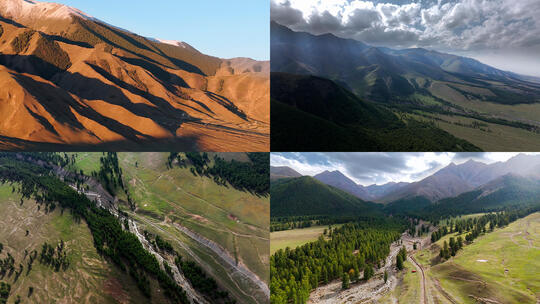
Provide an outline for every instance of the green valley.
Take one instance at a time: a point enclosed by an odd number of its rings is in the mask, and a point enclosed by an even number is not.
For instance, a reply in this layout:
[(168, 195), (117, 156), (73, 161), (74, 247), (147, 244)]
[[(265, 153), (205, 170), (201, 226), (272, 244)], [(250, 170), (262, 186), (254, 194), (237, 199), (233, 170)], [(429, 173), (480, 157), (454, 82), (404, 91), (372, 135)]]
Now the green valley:
[[(0, 156), (0, 171), (4, 185), (1, 192), (2, 205), (13, 224), (1, 226), (19, 228), (0, 231), (0, 242), (14, 258), (17, 270), (19, 261), (26, 267), (27, 258), (23, 251), (41, 250), (41, 243), (64, 244), (69, 265), (65, 271), (34, 265), (28, 276), (22, 273), (16, 281), (11, 273), (5, 280), (11, 285), (10, 299), (20, 295), (23, 300), (30, 292), (41, 298), (49, 297), (50, 301), (117, 303), (232, 303), (266, 303), (268, 298), (269, 200), (263, 185), (268, 183), (268, 153), (222, 153), (208, 154), (158, 153), (5, 153)], [(200, 157), (207, 158), (203, 172), (197, 173), (195, 162)], [(50, 285), (44, 286), (38, 282), (40, 277), (47, 277)], [(19, 198), (22, 194), (25, 202), (19, 206)]]

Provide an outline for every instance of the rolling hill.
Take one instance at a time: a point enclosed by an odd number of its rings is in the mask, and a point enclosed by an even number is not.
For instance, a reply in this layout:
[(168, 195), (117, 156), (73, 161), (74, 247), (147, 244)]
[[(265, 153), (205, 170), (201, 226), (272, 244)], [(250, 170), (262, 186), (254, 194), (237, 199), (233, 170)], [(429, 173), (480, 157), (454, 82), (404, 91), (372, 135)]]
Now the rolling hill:
[(2, 83), (0, 112), (5, 119), (0, 124), (0, 144), (3, 149), (105, 150), (118, 148), (136, 150), (177, 148), (183, 150), (242, 151), (267, 151), (269, 147), (269, 62), (261, 62), (245, 58), (222, 59), (203, 54), (185, 42), (172, 44), (141, 36), (105, 23), (73, 8), (53, 3), (19, 0), (5, 0), (0, 3), (0, 79)]
[(282, 179), (274, 181), (271, 185), (270, 193), (271, 197), (271, 217), (297, 216), (312, 215), (339, 216), (367, 216), (380, 214), (380, 206), (374, 203), (366, 202), (348, 193), (323, 183), (309, 176), (302, 176), (304, 177)]
[(424, 123), (405, 117), (399, 117), (394, 113), (382, 106), (361, 100), (357, 96), (330, 80), (314, 76), (306, 76), (281, 73), (271, 73), (271, 80), (272, 130), (271, 134), (273, 151), (425, 151), (433, 150), (442, 151), (479, 151), (477, 147), (463, 140), (457, 138), (429, 123)]

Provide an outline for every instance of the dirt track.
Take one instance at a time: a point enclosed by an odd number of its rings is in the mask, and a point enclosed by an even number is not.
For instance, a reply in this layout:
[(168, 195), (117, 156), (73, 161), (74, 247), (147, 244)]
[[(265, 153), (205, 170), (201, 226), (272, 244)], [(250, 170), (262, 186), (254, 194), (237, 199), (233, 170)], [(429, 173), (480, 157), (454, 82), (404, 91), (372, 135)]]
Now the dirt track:
[(412, 255), (408, 255), (408, 258), (413, 265), (417, 268), (417, 272), (421, 273), (422, 274), (421, 287), (421, 294), (420, 303), (424, 304), (428, 304), (427, 294), (426, 289), (426, 280), (424, 271), (422, 266), (419, 264), (417, 262)]

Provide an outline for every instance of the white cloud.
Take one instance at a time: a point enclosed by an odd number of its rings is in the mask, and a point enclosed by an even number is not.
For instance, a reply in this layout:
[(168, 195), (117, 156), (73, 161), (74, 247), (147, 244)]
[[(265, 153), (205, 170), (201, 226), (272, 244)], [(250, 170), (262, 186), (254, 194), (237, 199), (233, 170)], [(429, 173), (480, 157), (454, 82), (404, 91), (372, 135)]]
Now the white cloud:
[[(331, 171), (338, 170), (356, 182), (363, 185), (382, 184), (389, 182), (414, 182), (429, 176), (451, 163), (460, 164), (472, 159), (488, 164), (500, 161), (506, 161), (519, 153), (511, 152), (463, 153), (433, 153), (429, 152), (423, 153), (377, 153), (349, 152), (319, 153), (315, 152), (303, 153), (271, 153), (271, 166), (289, 166), (304, 175), (313, 176), (326, 170)], [(540, 153), (526, 153), (530, 154), (540, 154)]]
[[(496, 50), (506, 50), (507, 54), (517, 48), (526, 48), (528, 53), (540, 54), (540, 0), (457, 0), (412, 2), (404, 4), (387, 3), (382, 1), (338, 0), (272, 0), (271, 11), (272, 19), (295, 30), (305, 31), (315, 34), (332, 33), (340, 37), (357, 39), (371, 44), (398, 48), (415, 47), (425, 47), (451, 53), (469, 51), (478, 53)], [(530, 64), (540, 70), (540, 55)], [(294, 15), (293, 23), (289, 18)], [(516, 72), (524, 72), (520, 69)]]

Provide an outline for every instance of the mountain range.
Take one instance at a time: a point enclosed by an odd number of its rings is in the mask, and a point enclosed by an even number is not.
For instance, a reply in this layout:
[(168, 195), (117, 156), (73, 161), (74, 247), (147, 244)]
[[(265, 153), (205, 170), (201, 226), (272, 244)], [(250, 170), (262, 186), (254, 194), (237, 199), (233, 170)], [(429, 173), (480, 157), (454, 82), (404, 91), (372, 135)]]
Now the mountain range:
[[(314, 150), (325, 150), (337, 146), (337, 150), (350, 151), (366, 150), (433, 151), (447, 151), (449, 143), (453, 150), (481, 150), (516, 151), (516, 138), (522, 138), (525, 146), (535, 150), (540, 146), (540, 120), (527, 109), (537, 109), (540, 105), (540, 79), (497, 69), (470, 58), (419, 48), (397, 50), (384, 47), (374, 47), (357, 40), (340, 38), (332, 34), (315, 35), (304, 32), (296, 32), (273, 21), (271, 25), (271, 74), (272, 82), (271, 93), (273, 113), (272, 138), (277, 150), (290, 150), (307, 145), (319, 134), (319, 146)], [(387, 127), (396, 129), (411, 128), (421, 122), (429, 122), (433, 128), (423, 127), (424, 133), (413, 137), (405, 133), (396, 139), (385, 138), (384, 127), (372, 124), (372, 120), (385, 121)], [(343, 94), (327, 93), (328, 90), (346, 92), (358, 98), (355, 103), (362, 104), (363, 111), (356, 115), (357, 109), (341, 114), (338, 109), (347, 109)], [(325, 105), (334, 115), (323, 115), (307, 106), (321, 103), (311, 98), (318, 94), (324, 96)], [(403, 148), (399, 138), (405, 137), (414, 142), (418, 137), (425, 138), (424, 147), (412, 146)], [(467, 142), (459, 144), (450, 134)], [(287, 131), (286, 124), (295, 126)], [(440, 137), (440, 143), (432, 138)], [(390, 146), (399, 143), (399, 148)], [(354, 124), (349, 120), (355, 116)]]
[[(315, 215), (344, 215), (347, 211), (356, 214), (373, 212), (375, 214), (382, 211), (389, 213), (410, 213), (439, 214), (477, 212), (489, 210), (497, 210), (506, 206), (537, 203), (540, 192), (540, 155), (530, 155), (520, 154), (506, 161), (487, 164), (473, 160), (457, 165), (452, 163), (420, 181), (409, 183), (402, 182), (398, 183), (393, 182), (382, 185), (361, 186), (339, 171), (325, 171), (312, 177), (308, 176), (274, 179), (271, 186), (272, 208), (276, 208), (272, 216)], [(338, 189), (357, 198), (359, 200), (343, 199), (343, 194)], [(350, 211), (357, 207), (363, 210), (362, 212)], [(290, 209), (290, 213), (283, 211)]]
[[(464, 85), (488, 86), (487, 92), (478, 94), (484, 96), (491, 95), (493, 101), (504, 103), (531, 103), (540, 101), (540, 84), (525, 81), (528, 77), (494, 68), (473, 59), (420, 48), (398, 50), (382, 47), (374, 47), (357, 40), (340, 38), (332, 34), (314, 35), (303, 32), (295, 32), (284, 26), (272, 21), (271, 26), (272, 72), (282, 72), (294, 74), (315, 75), (331, 79), (360, 96), (370, 100), (393, 103), (413, 100), (409, 98), (412, 93), (429, 88), (432, 81), (438, 81)], [(489, 85), (488, 81), (501, 81), (508, 84), (508, 88), (498, 85)], [(516, 98), (512, 100), (505, 100), (510, 95)]]
[[(452, 163), (429, 176), (416, 182), (390, 182), (385, 184), (364, 186), (355, 182), (340, 171), (325, 171), (313, 176), (314, 179), (347, 192), (365, 201), (372, 201), (386, 204), (394, 201), (422, 197), (430, 202), (434, 202), (451, 197), (483, 187), (495, 180), (504, 176), (513, 175), (527, 178), (540, 179), (540, 155), (533, 155), (519, 154), (504, 162), (496, 162), (489, 165), (478, 161), (472, 160), (459, 164)], [(298, 177), (298, 175), (290, 174), (283, 174), (279, 176), (274, 176), (274, 179), (289, 177)], [(288, 167), (279, 167), (280, 172), (297, 172)], [(271, 171), (276, 169), (278, 167), (271, 167)]]
[(0, 79), (3, 85), (0, 91), (0, 112), (4, 118), (0, 124), (0, 148), (5, 149), (86, 149), (97, 150), (110, 149), (165, 150), (175, 148), (220, 151), (267, 151), (269, 147), (269, 62), (242, 58), (223, 59), (203, 54), (185, 42), (173, 42), (144, 37), (108, 24), (68, 6), (30, 0), (2, 0), (0, 4)]

